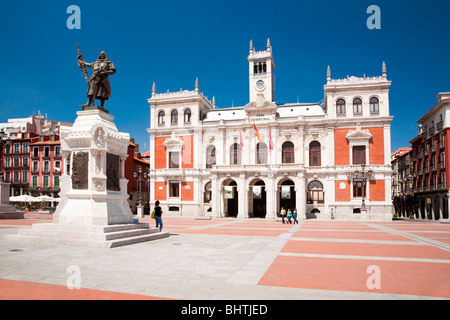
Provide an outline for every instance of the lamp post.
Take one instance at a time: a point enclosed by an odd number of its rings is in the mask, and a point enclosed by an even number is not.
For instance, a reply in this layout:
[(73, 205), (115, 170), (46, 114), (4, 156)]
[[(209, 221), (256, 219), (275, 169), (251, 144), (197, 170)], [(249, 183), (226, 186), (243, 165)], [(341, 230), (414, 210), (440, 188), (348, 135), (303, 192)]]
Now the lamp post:
[(0, 207), (0, 211), (4, 211), (8, 209), (8, 207), (10, 212), (11, 210), (11, 206), (9, 205), (10, 187), (10, 183), (8, 183), (4, 181), (3, 167), (3, 150), (5, 146), (9, 146), (10, 144), (10, 139), (2, 129), (0, 132)]
[(2, 128), (0, 131), (0, 182), (6, 182), (4, 181), (3, 166), (3, 151), (4, 147), (9, 145), (11, 140), (3, 130)]
[[(366, 211), (365, 201), (366, 183), (366, 179), (365, 164), (361, 164), (362, 170), (360, 171), (357, 169), (355, 170), (356, 178), (362, 179), (363, 184), (362, 189), (362, 200), (361, 211)], [(369, 177), (372, 173), (372, 169), (369, 169), (367, 172), (367, 173)]]
[(139, 217), (143, 217), (144, 215), (144, 207), (142, 203), (142, 187), (141, 182), (146, 181), (144, 182), (148, 181), (148, 176), (146, 172), (144, 173), (144, 177), (142, 177), (142, 168), (139, 166), (136, 172), (133, 173), (134, 177), (138, 184), (139, 192), (139, 198), (137, 206), (137, 216)]

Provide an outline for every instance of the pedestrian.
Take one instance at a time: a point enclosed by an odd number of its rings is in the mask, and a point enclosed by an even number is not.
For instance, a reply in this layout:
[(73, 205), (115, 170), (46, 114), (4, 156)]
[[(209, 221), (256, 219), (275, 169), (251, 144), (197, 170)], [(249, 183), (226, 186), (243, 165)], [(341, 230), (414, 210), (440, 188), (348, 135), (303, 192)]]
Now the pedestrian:
[(291, 219), (292, 217), (292, 213), (290, 209), (288, 208), (287, 214), (288, 224), (291, 224), (292, 223)]
[(156, 228), (160, 227), (159, 228), (160, 232), (161, 231), (163, 227), (162, 217), (161, 217), (163, 212), (162, 208), (158, 205), (161, 203), (157, 200), (155, 203), (155, 205), (154, 212), (155, 212), (154, 216), (156, 224)]
[(282, 206), (280, 213), (281, 218), (282, 216), (282, 223), (284, 224), (285, 222), (284, 217), (285, 219), (286, 212), (284, 208)]
[(293, 212), (293, 216), (294, 222), (293, 220), (294, 225), (296, 222), (298, 225), (297, 214), (298, 216), (297, 211), (295, 208)]

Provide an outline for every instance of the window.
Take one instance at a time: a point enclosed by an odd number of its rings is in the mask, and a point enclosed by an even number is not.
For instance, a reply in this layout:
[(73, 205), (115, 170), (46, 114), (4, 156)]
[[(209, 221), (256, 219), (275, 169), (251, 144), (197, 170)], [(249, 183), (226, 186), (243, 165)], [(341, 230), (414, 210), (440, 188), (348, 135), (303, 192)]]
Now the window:
[(233, 165), (240, 165), (241, 163), (241, 159), (240, 148), (239, 144), (235, 143), (236, 144), (231, 145), (230, 152), (230, 164)]
[(310, 143), (309, 148), (309, 165), (312, 166), (321, 166), (321, 145), (318, 141), (314, 141)]
[(19, 168), (20, 166), (20, 158), (19, 156), (15, 156), (13, 162), (14, 169), (15, 168)]
[(54, 172), (56, 173), (60, 173), (61, 171), (61, 162), (59, 161), (55, 161), (54, 164)]
[(311, 204), (315, 202), (320, 203), (324, 203), (324, 197), (323, 186), (321, 182), (317, 180), (313, 180), (308, 184), (307, 199), (307, 203)]
[(363, 195), (366, 196), (366, 187), (364, 182), (362, 181), (364, 180), (359, 180), (355, 179), (354, 181), (353, 179), (353, 197), (363, 197)]
[(49, 161), (44, 161), (43, 172), (45, 173), (49, 173)]
[(345, 115), (346, 111), (345, 106), (345, 101), (342, 99), (338, 99), (336, 103), (336, 111), (337, 115)]
[(32, 172), (33, 172), (37, 173), (39, 170), (39, 162), (37, 161), (33, 161), (33, 163)]
[(169, 197), (180, 197), (180, 185), (179, 181), (169, 181)]
[(176, 125), (178, 122), (178, 112), (177, 110), (173, 110), (171, 113), (171, 125)]
[(22, 165), (24, 168), (28, 168), (29, 164), (29, 157), (27, 156), (23, 156)]
[(22, 147), (23, 151), (23, 153), (29, 153), (29, 147), (28, 143), (23, 143)]
[(362, 114), (362, 100), (359, 98), (355, 98), (353, 101), (353, 113), (356, 114)]
[(163, 125), (165, 124), (165, 113), (164, 111), (160, 111), (158, 114), (158, 125), (162, 126)]
[[(10, 168), (11, 166), (11, 157), (6, 157), (5, 160), (5, 166), (6, 168)], [(1, 162), (1, 158), (0, 160)]]
[(49, 186), (49, 176), (43, 176), (43, 188), (48, 188)]
[(28, 183), (28, 171), (22, 171), (22, 182), (24, 183)]
[(213, 183), (209, 182), (205, 185), (204, 198), (204, 203), (210, 203), (212, 194), (211, 190), (212, 188), (212, 184)]
[(34, 147), (33, 150), (33, 156), (34, 158), (38, 158), (39, 156), (39, 147)]
[(50, 147), (46, 146), (44, 148), (44, 153), (43, 157), (48, 158), (50, 157)]
[(365, 146), (353, 146), (353, 164), (366, 164), (366, 153)]
[(264, 142), (263, 144), (259, 143), (258, 143), (256, 147), (256, 164), (267, 164), (267, 146)]
[(56, 158), (60, 158), (61, 156), (61, 148), (60, 146), (56, 146), (55, 149), (55, 153), (54, 157)]
[(216, 151), (214, 146), (213, 145), (209, 145), (206, 151), (206, 168), (212, 168), (212, 166), (216, 164)]
[(180, 168), (180, 165), (179, 160), (180, 156), (179, 152), (169, 152), (169, 168)]
[(54, 183), (53, 187), (56, 189), (58, 189), (60, 187), (59, 184), (59, 176), (54, 176)]
[(293, 163), (295, 162), (294, 153), (294, 145), (292, 142), (288, 141), (282, 144), (282, 163)]
[(184, 112), (184, 123), (190, 123), (191, 121), (191, 111), (190, 109), (186, 109)]
[(32, 186), (33, 188), (37, 188), (38, 186), (38, 178), (37, 176), (33, 176), (32, 179)]
[(379, 111), (379, 102), (378, 98), (374, 97), (370, 99), (370, 112), (373, 113), (378, 113)]
[(14, 171), (13, 174), (13, 182), (16, 183), (20, 183), (20, 171)]
[(15, 143), (14, 146), (14, 153), (20, 153), (20, 145), (19, 143)]

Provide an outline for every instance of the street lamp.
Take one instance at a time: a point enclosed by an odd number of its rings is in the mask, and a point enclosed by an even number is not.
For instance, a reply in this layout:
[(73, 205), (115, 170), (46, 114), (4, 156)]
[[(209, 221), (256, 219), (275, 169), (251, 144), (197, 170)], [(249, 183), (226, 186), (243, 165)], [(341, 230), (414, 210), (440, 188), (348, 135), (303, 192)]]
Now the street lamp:
[[(356, 178), (358, 178), (362, 179), (363, 184), (362, 188), (362, 201), (361, 210), (366, 210), (365, 201), (366, 183), (366, 179), (365, 164), (361, 164), (362, 170), (360, 171), (357, 169), (355, 170)], [(372, 173), (373, 172), (370, 168), (367, 172), (367, 173), (369, 177)]]
[(3, 168), (3, 150), (4, 146), (8, 146), (9, 145), (11, 140), (3, 130), (2, 128), (0, 131), (0, 182), (6, 182), (4, 181)]
[(138, 171), (133, 173), (134, 177), (138, 184), (139, 192), (139, 198), (137, 208), (137, 215), (141, 217), (143, 217), (143, 213), (142, 196), (142, 189), (141, 182), (145, 181), (144, 182), (148, 181), (148, 176), (147, 172), (144, 173), (144, 177), (142, 177), (142, 169), (139, 165), (138, 167), (137, 170)]

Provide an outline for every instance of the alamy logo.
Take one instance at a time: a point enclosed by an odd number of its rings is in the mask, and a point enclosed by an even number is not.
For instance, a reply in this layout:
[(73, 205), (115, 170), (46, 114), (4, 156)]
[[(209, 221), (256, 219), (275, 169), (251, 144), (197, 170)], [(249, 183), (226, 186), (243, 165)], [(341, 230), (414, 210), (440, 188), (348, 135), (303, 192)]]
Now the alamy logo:
[(81, 29), (81, 11), (79, 6), (75, 5), (70, 5), (67, 9), (66, 13), (71, 14), (68, 18), (66, 22), (67, 28), (71, 30), (74, 29)]
[(366, 24), (368, 29), (381, 29), (381, 11), (379, 6), (375, 5), (370, 5), (367, 9), (366, 14), (371, 14), (368, 18)]

